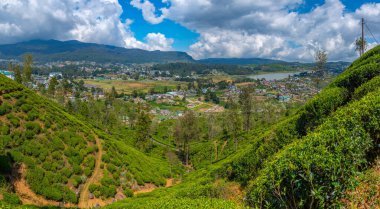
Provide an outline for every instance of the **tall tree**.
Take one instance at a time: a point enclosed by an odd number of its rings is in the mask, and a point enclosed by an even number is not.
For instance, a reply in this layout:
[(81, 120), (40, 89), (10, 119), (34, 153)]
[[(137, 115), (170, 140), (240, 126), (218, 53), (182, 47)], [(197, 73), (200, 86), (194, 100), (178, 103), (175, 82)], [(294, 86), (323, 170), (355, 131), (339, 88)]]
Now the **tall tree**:
[(234, 147), (236, 152), (238, 145), (238, 139), (242, 131), (242, 120), (239, 113), (238, 105), (231, 99), (228, 103), (229, 103), (230, 108), (226, 111), (225, 117), (226, 128), (230, 134), (234, 142)]
[(56, 77), (52, 77), (49, 82), (48, 90), (48, 94), (49, 94), (54, 96), (55, 94), (56, 88), (58, 84), (58, 81)]
[(316, 71), (319, 76), (324, 76), (325, 72), (326, 72), (325, 67), (325, 66), (327, 62), (327, 55), (326, 51), (318, 49), (315, 52), (315, 57)]
[(192, 111), (187, 111), (183, 116), (179, 118), (175, 127), (174, 134), (178, 144), (180, 145), (180, 147), (185, 165), (188, 166), (189, 164), (190, 142), (196, 140), (198, 140), (199, 136), (199, 127), (197, 119), (194, 112)]
[(152, 121), (149, 113), (147, 108), (144, 107), (143, 108), (141, 104), (138, 109), (137, 116), (137, 120), (135, 126), (135, 128), (137, 135), (136, 145), (141, 149), (145, 150), (149, 147), (150, 143), (151, 129)]
[(21, 69), (19, 65), (17, 65), (13, 67), (14, 70), (13, 71), (15, 76), (15, 80), (16, 82), (21, 84), (23, 81), (22, 76)]
[(33, 79), (31, 77), (32, 73), (32, 70), (33, 58), (31, 54), (26, 54), (24, 57), (23, 67), (24, 79), (25, 82), (29, 82)]
[(241, 92), (239, 96), (239, 101), (243, 118), (243, 122), (244, 130), (247, 131), (251, 129), (252, 124), (253, 106), (254, 102), (253, 101), (252, 92), (252, 88), (253, 87), (250, 86), (242, 88)]

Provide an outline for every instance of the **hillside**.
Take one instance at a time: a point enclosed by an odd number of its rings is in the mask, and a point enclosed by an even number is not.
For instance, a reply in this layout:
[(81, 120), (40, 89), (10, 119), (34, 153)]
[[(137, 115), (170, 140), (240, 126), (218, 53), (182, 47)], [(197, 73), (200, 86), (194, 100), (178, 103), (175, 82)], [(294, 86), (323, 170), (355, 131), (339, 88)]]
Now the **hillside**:
[[(184, 204), (191, 204), (204, 198), (215, 198), (220, 201), (229, 200), (235, 203), (229, 207), (241, 208), (244, 203), (255, 208), (315, 208), (348, 207), (361, 208), (369, 205), (373, 208), (380, 207), (378, 190), (379, 186), (378, 158), (380, 154), (379, 146), (380, 124), (380, 63), (380, 46), (368, 52), (355, 62), (317, 96), (292, 115), (260, 134), (251, 135), (244, 143), (248, 146), (239, 149), (237, 153), (210, 166), (187, 175), (181, 184), (168, 189), (161, 189), (146, 195), (127, 200), (108, 206), (108, 208), (150, 208), (142, 203), (150, 203), (164, 208), (179, 207)], [(197, 207), (208, 208), (207, 203)], [(233, 204), (224, 201), (223, 205)], [(211, 201), (216, 199), (206, 199)]]
[(89, 43), (84, 43), (77, 41), (38, 40), (33, 40), (31, 41), (18, 43), (14, 44), (0, 45), (0, 59), (22, 59), (22, 55), (28, 53), (32, 53), (36, 61), (44, 63), (44, 62), (67, 61), (91, 61), (99, 63), (119, 63), (123, 64), (136, 63), (155, 63), (178, 62), (192, 62), (193, 60), (191, 56), (183, 52), (170, 51), (166, 52), (162, 51), (149, 51), (138, 49), (128, 49), (119, 47)]
[[(148, 193), (125, 199), (109, 205), (105, 208), (243, 208), (247, 206), (255, 208), (351, 208), (380, 207), (378, 188), (380, 184), (379, 162), (380, 124), (380, 46), (364, 54), (315, 97), (278, 123), (266, 129), (247, 132), (238, 149), (227, 157), (184, 175), (180, 183), (167, 188), (160, 188)], [(48, 195), (61, 193), (60, 201), (74, 199), (72, 183), (76, 176), (86, 174), (85, 168), (90, 168), (90, 173), (96, 173), (97, 156), (102, 152), (102, 179), (93, 186), (84, 181), (82, 188), (88, 186), (93, 193), (106, 199), (114, 191), (124, 189), (126, 197), (130, 192), (130, 182), (137, 182), (141, 185), (148, 181), (158, 185), (164, 185), (168, 166), (166, 162), (149, 157), (134, 149), (124, 142), (113, 138), (70, 115), (53, 103), (48, 101), (8, 79), (1, 77), (1, 114), (3, 141), (3, 151), (9, 155), (1, 158), (3, 165), (8, 164), (19, 165), (18, 168), (26, 168), (26, 179), (32, 190), (48, 199), (57, 198)], [(75, 162), (83, 170), (65, 179), (63, 169), (73, 167)], [(15, 197), (7, 193), (3, 196), (9, 203), (0, 202), (0, 204), (10, 204)], [(38, 186), (33, 187), (33, 179), (45, 186), (40, 191)], [(93, 149), (82, 155), (78, 148)], [(58, 132), (62, 129), (71, 133), (61, 136)], [(59, 149), (54, 149), (54, 141), (61, 145)], [(27, 138), (31, 133), (38, 134), (36, 138)], [(70, 155), (68, 150), (80, 152), (76, 155)], [(44, 157), (39, 155), (47, 148), (48, 152)], [(12, 172), (9, 166), (1, 172)], [(87, 158), (94, 159), (95, 163), (89, 164)], [(36, 147), (41, 151), (37, 153), (32, 150)], [(74, 144), (71, 140), (82, 138)], [(36, 170), (43, 174), (33, 175)], [(48, 168), (45, 162), (52, 162)], [(126, 178), (128, 183), (123, 183)]]
[[(49, 205), (58, 205), (88, 207), (98, 204), (103, 205), (110, 202), (114, 198), (122, 198), (133, 195), (133, 191), (137, 191), (143, 188), (145, 184), (160, 186), (166, 184), (166, 178), (169, 174), (169, 166), (164, 160), (149, 157), (118, 139), (112, 137), (71, 115), (55, 103), (46, 98), (40, 96), (0, 74), (0, 160), (1, 164), (0, 173), (0, 189), (1, 199), (11, 202), (17, 201), (17, 195), (24, 204)], [(90, 192), (94, 195), (94, 199), (89, 199)]]

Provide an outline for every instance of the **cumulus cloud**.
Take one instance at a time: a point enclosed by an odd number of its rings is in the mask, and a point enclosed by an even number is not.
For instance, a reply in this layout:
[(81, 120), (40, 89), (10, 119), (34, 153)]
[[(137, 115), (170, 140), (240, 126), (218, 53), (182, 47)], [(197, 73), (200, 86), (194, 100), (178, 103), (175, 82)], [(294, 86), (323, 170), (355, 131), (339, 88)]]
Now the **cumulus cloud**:
[(174, 42), (174, 40), (169, 38), (169, 39), (165, 37), (166, 36), (160, 33), (150, 33), (148, 34), (147, 34), (146, 38), (145, 38), (149, 47), (151, 47), (151, 49), (160, 50), (165, 51), (172, 50), (172, 45)]
[(167, 10), (168, 9), (164, 8), (160, 9), (160, 10), (162, 14), (158, 16), (157, 14), (156, 16), (156, 9), (154, 5), (150, 1), (146, 0), (133, 0), (129, 3), (136, 8), (142, 10), (142, 14), (144, 19), (150, 23), (153, 24), (157, 24), (162, 22), (165, 17)]
[(66, 40), (73, 39), (81, 41), (115, 45), (130, 48), (139, 48), (152, 50), (161, 49), (168, 49), (171, 47), (163, 44), (164, 43), (168, 44), (173, 42), (161, 34), (159, 43), (151, 41), (146, 43), (140, 41), (135, 38), (133, 33), (130, 29), (130, 25), (133, 21), (128, 19), (124, 22), (120, 22), (120, 16), (123, 11), (117, 0), (67, 0), (63, 1), (59, 0), (47, 0), (43, 2), (36, 0), (0, 0), (0, 44), (9, 43), (34, 39), (53, 39)]
[[(190, 54), (197, 58), (212, 57), (265, 57), (290, 60), (313, 61), (313, 51), (317, 48), (325, 49), (328, 53), (330, 60), (351, 60), (357, 57), (353, 43), (360, 34), (360, 19), (363, 15), (368, 21), (378, 21), (380, 17), (380, 3), (364, 4), (354, 12), (346, 12), (345, 7), (340, 0), (327, 0), (321, 5), (314, 8), (308, 13), (298, 13), (298, 9), (306, 2), (301, 0), (258, 1), (242, 0), (195, 0), (191, 1), (177, 0), (168, 0), (172, 6), (166, 12), (166, 17), (179, 23), (200, 34), (199, 40), (190, 47)], [(380, 27), (372, 25), (373, 33), (380, 34)]]

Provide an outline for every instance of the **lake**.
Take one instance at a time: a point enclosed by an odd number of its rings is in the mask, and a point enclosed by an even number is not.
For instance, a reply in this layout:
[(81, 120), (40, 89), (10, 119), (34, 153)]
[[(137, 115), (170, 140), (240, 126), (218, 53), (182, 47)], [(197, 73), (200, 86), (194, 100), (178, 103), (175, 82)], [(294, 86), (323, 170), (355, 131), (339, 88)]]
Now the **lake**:
[(298, 74), (302, 72), (288, 72), (286, 73), (270, 73), (255, 75), (249, 75), (248, 77), (252, 79), (263, 79), (263, 78), (268, 81), (277, 80), (279, 80), (287, 78), (290, 76), (295, 76), (293, 75)]

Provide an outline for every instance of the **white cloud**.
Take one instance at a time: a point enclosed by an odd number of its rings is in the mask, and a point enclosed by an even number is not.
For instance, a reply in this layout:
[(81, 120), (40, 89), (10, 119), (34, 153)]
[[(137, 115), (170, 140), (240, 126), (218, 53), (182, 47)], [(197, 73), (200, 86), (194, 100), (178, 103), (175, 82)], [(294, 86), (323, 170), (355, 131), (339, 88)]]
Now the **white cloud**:
[(149, 33), (148, 35), (147, 33), (146, 39), (147, 43), (151, 49), (160, 50), (165, 51), (172, 50), (172, 45), (174, 42), (174, 40), (172, 39), (167, 39), (164, 34), (158, 33)]
[(156, 14), (156, 9), (154, 5), (148, 0), (131, 0), (130, 4), (135, 7), (141, 10), (142, 10), (142, 14), (144, 19), (150, 23), (153, 24), (157, 24), (162, 22), (165, 17), (167, 10), (168, 9), (164, 8), (160, 9), (160, 10), (162, 14), (158, 16)]
[[(73, 39), (81, 41), (115, 45), (130, 48), (139, 48), (151, 50), (160, 49), (169, 49), (171, 46), (160, 45), (153, 42), (149, 43), (145, 43), (136, 39), (133, 33), (130, 29), (130, 25), (134, 22), (128, 18), (123, 24), (120, 20), (120, 16), (123, 11), (117, 0), (67, 0), (63, 1), (59, 0), (46, 0), (42, 3), (38, 0), (0, 0), (0, 44), (9, 43), (34, 39), (53, 39), (66, 40)], [(163, 35), (162, 35), (161, 42), (173, 43)], [(150, 45), (152, 43), (157, 45)]]
[[(326, 0), (324, 4), (316, 7), (307, 13), (297, 13), (297, 9), (306, 2), (302, 0), (276, 0), (261, 1), (239, 0), (195, 0), (191, 1), (179, 0), (169, 0), (171, 5), (166, 13), (166, 17), (179, 23), (200, 34), (199, 40), (190, 47), (190, 53), (198, 58), (211, 57), (264, 57), (291, 60), (312, 61), (315, 48), (323, 48), (328, 52), (330, 60), (352, 60), (357, 56), (353, 43), (360, 34), (360, 19), (363, 15), (370, 25), (370, 21), (378, 21), (380, 17), (380, 4), (364, 4), (354, 12), (346, 12), (345, 7), (340, 0)], [(380, 36), (380, 28), (379, 24), (371, 26), (374, 33)]]

